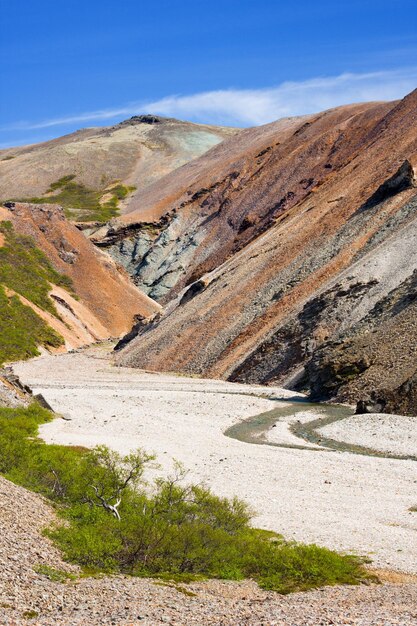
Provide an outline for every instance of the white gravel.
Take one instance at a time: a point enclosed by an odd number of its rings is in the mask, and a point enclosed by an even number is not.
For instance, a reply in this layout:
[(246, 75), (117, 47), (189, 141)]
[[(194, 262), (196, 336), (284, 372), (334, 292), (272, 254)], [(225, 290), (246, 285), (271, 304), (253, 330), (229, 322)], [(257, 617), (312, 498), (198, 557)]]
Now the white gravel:
[[(41, 392), (56, 410), (71, 417), (71, 421), (58, 419), (42, 428), (42, 435), (47, 441), (88, 446), (106, 444), (124, 453), (141, 446), (156, 453), (164, 471), (170, 471), (173, 457), (179, 460), (189, 469), (189, 480), (204, 481), (219, 495), (228, 496), (236, 495), (248, 501), (258, 513), (255, 524), (283, 533), (286, 537), (370, 556), (376, 566), (407, 572), (417, 572), (417, 514), (408, 510), (417, 503), (417, 464), (412, 461), (403, 461), (327, 451), (289, 449), (242, 443), (224, 436), (225, 429), (240, 419), (271, 409), (276, 405), (267, 399), (252, 397), (241, 393), (281, 393), (278, 389), (239, 385), (217, 381), (148, 373), (134, 369), (112, 367), (102, 349), (91, 352), (42, 357), (15, 366), (16, 373), (37, 392)], [(295, 395), (282, 389), (282, 394)]]
[(372, 414), (354, 415), (343, 420), (324, 427), (318, 431), (326, 437), (352, 444), (364, 446), (382, 452), (405, 456), (417, 456), (417, 417), (410, 417), (376, 413)]
[(296, 413), (293, 418), (283, 418), (277, 421), (271, 429), (265, 434), (265, 438), (268, 442), (283, 445), (294, 445), (306, 447), (314, 449), (320, 449), (320, 446), (307, 442), (309, 441), (302, 440), (289, 430), (289, 426), (290, 426), (297, 422), (305, 423), (316, 419), (320, 416), (320, 412), (306, 411)]

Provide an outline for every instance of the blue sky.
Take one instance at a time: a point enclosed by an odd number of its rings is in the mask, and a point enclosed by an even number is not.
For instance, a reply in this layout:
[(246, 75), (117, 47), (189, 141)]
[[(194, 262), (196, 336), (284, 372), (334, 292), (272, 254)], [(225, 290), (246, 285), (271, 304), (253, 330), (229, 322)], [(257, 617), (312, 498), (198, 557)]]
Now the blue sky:
[(157, 2), (134, 0), (0, 0), (1, 41), (0, 147), (42, 141), (87, 126), (107, 125), (141, 112), (153, 112), (201, 122), (246, 126), (268, 122), (281, 116), (302, 114), (352, 101), (398, 98), (417, 86), (417, 0), (255, 0), (161, 0)]

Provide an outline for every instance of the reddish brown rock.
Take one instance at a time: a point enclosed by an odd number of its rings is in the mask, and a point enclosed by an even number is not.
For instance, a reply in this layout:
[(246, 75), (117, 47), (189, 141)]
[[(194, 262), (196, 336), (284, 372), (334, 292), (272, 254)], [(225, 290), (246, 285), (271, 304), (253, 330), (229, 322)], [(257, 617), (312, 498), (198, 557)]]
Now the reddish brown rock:
[[(51, 296), (61, 316), (61, 320), (57, 319), (51, 314), (36, 308), (36, 312), (65, 338), (67, 348), (77, 347), (95, 340), (119, 336), (130, 329), (137, 314), (147, 317), (160, 310), (160, 306), (138, 290), (131, 282), (123, 268), (118, 267), (114, 261), (94, 247), (78, 229), (66, 220), (61, 209), (53, 205), (35, 205), (20, 203), (13, 204), (1, 209), (0, 219), (11, 221), (16, 231), (32, 237), (58, 271), (70, 277), (78, 300), (74, 298), (64, 289), (52, 286)], [(25, 304), (35, 307), (25, 300)]]

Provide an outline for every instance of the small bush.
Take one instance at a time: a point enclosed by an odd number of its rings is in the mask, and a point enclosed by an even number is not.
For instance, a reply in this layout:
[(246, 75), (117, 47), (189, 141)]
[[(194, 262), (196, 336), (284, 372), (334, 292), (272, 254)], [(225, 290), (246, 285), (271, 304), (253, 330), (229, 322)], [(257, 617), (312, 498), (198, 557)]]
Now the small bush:
[(25, 619), (33, 619), (37, 617), (38, 617), (39, 613), (35, 610), (30, 610), (23, 612), (23, 614), (22, 614)]
[(67, 523), (47, 531), (60, 547), (69, 561), (79, 564), (89, 571), (116, 572), (140, 576), (156, 576), (169, 581), (187, 581), (209, 577), (239, 580), (250, 577), (257, 581), (261, 587), (284, 593), (330, 584), (355, 584), (368, 577), (359, 558), (339, 554), (317, 546), (286, 542), (280, 535), (250, 527), (252, 512), (246, 504), (237, 498), (227, 499), (216, 496), (206, 487), (184, 484), (184, 472), (180, 466), (172, 478), (158, 479), (151, 489), (143, 482), (143, 470), (154, 458), (141, 451), (123, 457), (103, 446), (89, 451), (45, 444), (36, 439), (37, 426), (51, 419), (50, 413), (35, 404), (27, 409), (0, 409), (0, 469), (7, 477), (24, 486), (43, 494), (55, 502)]

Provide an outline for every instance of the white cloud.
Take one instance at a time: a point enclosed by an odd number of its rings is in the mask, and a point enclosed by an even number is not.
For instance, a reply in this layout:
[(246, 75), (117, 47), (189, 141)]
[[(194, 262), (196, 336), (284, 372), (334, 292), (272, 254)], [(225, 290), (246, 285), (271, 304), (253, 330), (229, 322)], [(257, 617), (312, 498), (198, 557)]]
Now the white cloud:
[(301, 82), (286, 82), (275, 88), (254, 90), (228, 90), (209, 92), (187, 96), (168, 97), (148, 105), (146, 109), (151, 112), (214, 123), (233, 124), (246, 126), (263, 124), (284, 117), (315, 112), (348, 103), (379, 100), (391, 100), (402, 97), (417, 87), (417, 67), (411, 70), (399, 72), (384, 72), (364, 74), (343, 74), (337, 77), (317, 78)]
[(248, 126), (264, 124), (282, 117), (306, 114), (353, 102), (397, 99), (402, 97), (417, 87), (417, 67), (405, 69), (367, 73), (346, 73), (333, 77), (321, 77), (299, 82), (285, 82), (276, 87), (250, 90), (246, 89), (232, 89), (204, 92), (191, 95), (172, 95), (153, 102), (138, 102), (112, 109), (101, 110), (47, 120), (37, 123), (20, 123), (13, 128), (18, 129), (38, 129), (59, 126), (113, 120), (141, 113), (153, 113), (206, 123), (241, 126)]

